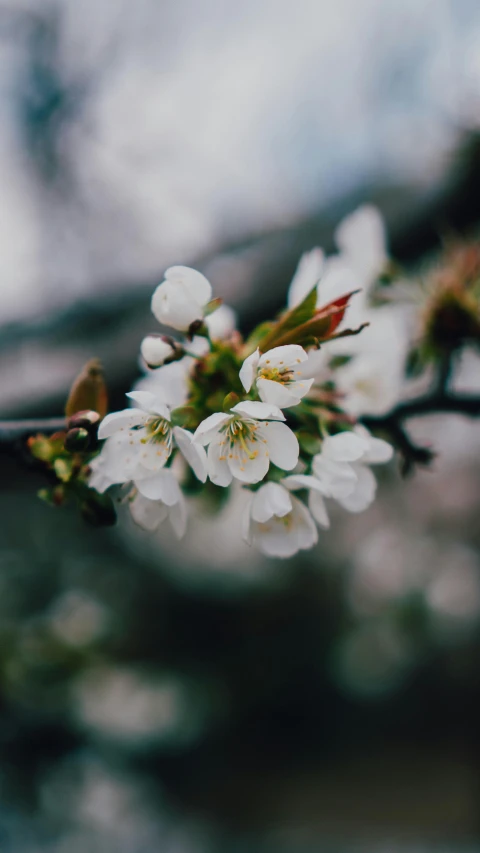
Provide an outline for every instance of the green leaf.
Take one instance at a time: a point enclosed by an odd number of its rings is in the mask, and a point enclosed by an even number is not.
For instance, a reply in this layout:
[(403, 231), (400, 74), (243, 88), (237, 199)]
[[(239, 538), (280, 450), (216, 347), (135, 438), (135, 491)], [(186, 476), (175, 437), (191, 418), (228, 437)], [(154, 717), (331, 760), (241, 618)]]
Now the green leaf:
[(246, 342), (247, 347), (253, 352), (256, 348), (272, 329), (273, 325), (271, 321), (267, 321), (258, 325), (250, 334)]
[(301, 429), (297, 434), (297, 439), (302, 450), (309, 455), (313, 456), (320, 452), (321, 448), (321, 441), (319, 437), (315, 436), (308, 432)]
[[(263, 341), (263, 352), (277, 345), (276, 342), (288, 335), (288, 333), (308, 324), (315, 314), (317, 299), (317, 290), (315, 286), (301, 303), (285, 313), (280, 319), (272, 328), (270, 332)], [(325, 327), (322, 323), (322, 335), (328, 327), (329, 321)], [(316, 331), (310, 330), (310, 336), (319, 334)]]
[(287, 313), (282, 323), (282, 330), (286, 331), (297, 326), (300, 326), (309, 321), (315, 313), (317, 300), (317, 289), (315, 286), (299, 305), (296, 306)]

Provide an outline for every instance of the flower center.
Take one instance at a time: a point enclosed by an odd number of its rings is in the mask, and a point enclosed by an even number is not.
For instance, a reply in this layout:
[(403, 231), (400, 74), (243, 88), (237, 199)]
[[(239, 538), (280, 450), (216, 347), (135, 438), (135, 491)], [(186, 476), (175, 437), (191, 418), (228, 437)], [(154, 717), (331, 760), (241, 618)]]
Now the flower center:
[(173, 441), (171, 424), (165, 419), (161, 417), (152, 417), (146, 422), (145, 427), (148, 437), (142, 440), (143, 444), (147, 442), (166, 444), (165, 445), (169, 453), (171, 452)]
[(275, 524), (279, 524), (287, 529), (291, 528), (294, 522), (293, 519), (293, 512), (290, 512), (284, 516), (274, 516), (266, 522), (257, 522), (258, 527), (261, 532), (266, 533), (270, 532), (275, 529)]
[(244, 453), (252, 460), (258, 455), (258, 451), (252, 450), (248, 447), (247, 442), (253, 442), (257, 441), (256, 432), (258, 428), (258, 424), (252, 420), (244, 420), (234, 416), (221, 430), (225, 437), (225, 442), (229, 442), (231, 451), (236, 445), (240, 445)]
[(282, 384), (287, 385), (295, 381), (295, 373), (293, 369), (285, 367), (286, 368), (270, 367), (262, 367), (258, 373), (258, 378), (261, 378), (282, 383)]

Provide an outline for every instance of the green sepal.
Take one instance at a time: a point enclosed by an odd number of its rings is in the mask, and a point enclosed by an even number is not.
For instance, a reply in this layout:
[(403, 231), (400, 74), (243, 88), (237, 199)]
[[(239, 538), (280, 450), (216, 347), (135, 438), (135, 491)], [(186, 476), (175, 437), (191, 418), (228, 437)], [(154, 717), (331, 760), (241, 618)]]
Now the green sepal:
[(43, 462), (52, 462), (58, 454), (63, 453), (64, 433), (49, 438), (43, 435), (31, 437), (28, 441), (28, 447), (32, 455), (37, 459)]
[(214, 312), (223, 304), (223, 300), (219, 297), (217, 297), (208, 302), (204, 309), (204, 317), (211, 315)]
[(246, 342), (246, 347), (248, 351), (246, 354), (247, 355), (254, 351), (261, 343), (264, 338), (272, 331), (273, 325), (271, 321), (265, 321), (258, 325), (250, 334)]
[(234, 392), (231, 392), (225, 396), (223, 402), (222, 407), (222, 411), (229, 412), (231, 408), (233, 408), (236, 404), (240, 402), (240, 396)]
[(53, 468), (58, 479), (65, 483), (67, 483), (71, 479), (73, 471), (73, 461), (71, 458), (59, 457), (53, 461)]
[(171, 422), (173, 426), (180, 426), (184, 428), (196, 428), (198, 421), (198, 414), (193, 406), (185, 405), (174, 409), (171, 413)]

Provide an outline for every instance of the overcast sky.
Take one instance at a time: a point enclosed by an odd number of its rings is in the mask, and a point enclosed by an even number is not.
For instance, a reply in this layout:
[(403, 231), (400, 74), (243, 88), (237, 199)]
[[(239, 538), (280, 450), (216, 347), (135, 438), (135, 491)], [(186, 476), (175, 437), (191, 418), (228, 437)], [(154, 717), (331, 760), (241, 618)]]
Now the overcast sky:
[[(11, 0), (12, 7), (42, 15), (58, 8), (61, 12), (56, 38), (39, 55), (35, 26), (0, 29), (0, 107), (2, 114), (0, 145), (0, 177), (3, 203), (0, 210), (0, 322), (51, 310), (100, 286), (118, 286), (118, 282), (160, 274), (167, 264), (187, 262), (224, 239), (289, 221), (372, 178), (429, 181), (440, 168), (459, 128), (470, 125), (480, 102), (480, 13), (477, 0), (254, 0), (173, 0), (169, 2), (118, 0)], [(69, 95), (52, 134), (58, 172), (47, 179), (33, 156), (34, 142), (25, 143), (25, 115), (34, 108), (41, 114), (44, 71)]]

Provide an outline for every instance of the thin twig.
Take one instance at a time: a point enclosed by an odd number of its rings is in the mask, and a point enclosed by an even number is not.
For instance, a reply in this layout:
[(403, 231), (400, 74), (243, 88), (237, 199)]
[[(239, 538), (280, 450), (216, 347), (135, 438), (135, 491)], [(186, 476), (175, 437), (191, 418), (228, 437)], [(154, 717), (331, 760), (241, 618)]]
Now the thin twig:
[(0, 444), (9, 444), (28, 435), (32, 435), (36, 433), (51, 434), (66, 429), (66, 424), (65, 417), (59, 417), (50, 418), (29, 419), (15, 420), (0, 420)]
[(387, 434), (403, 456), (402, 472), (407, 475), (415, 465), (428, 465), (433, 460), (435, 453), (431, 448), (415, 444), (404, 427), (404, 422), (411, 418), (431, 414), (446, 413), (461, 414), (471, 417), (480, 417), (480, 396), (454, 394), (441, 389), (411, 400), (400, 403), (387, 414), (380, 416), (363, 416), (362, 421), (370, 430)]

